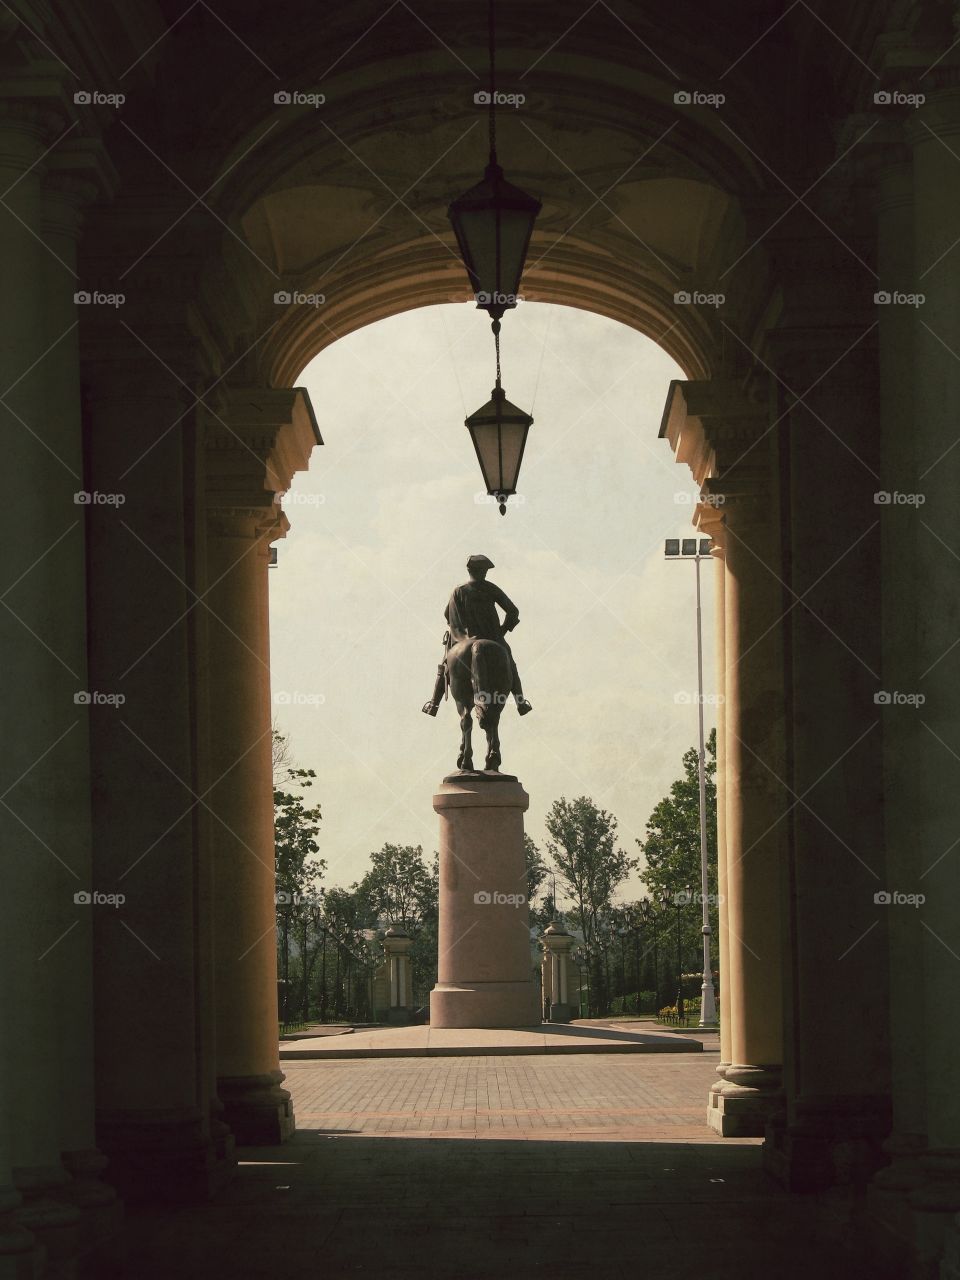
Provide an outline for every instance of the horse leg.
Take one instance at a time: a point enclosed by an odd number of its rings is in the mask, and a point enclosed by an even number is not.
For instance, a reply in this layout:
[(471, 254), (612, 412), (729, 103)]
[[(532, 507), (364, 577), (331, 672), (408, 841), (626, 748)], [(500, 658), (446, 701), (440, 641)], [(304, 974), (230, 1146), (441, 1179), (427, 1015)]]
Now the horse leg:
[(498, 720), (486, 727), (487, 749), (485, 768), (490, 771), (497, 771), (501, 762), (500, 744), (498, 730)]
[(460, 756), (458, 758), (458, 769), (472, 771), (474, 767), (472, 752), (472, 712), (470, 706), (463, 706), (461, 710), (461, 717), (460, 722), (462, 735)]

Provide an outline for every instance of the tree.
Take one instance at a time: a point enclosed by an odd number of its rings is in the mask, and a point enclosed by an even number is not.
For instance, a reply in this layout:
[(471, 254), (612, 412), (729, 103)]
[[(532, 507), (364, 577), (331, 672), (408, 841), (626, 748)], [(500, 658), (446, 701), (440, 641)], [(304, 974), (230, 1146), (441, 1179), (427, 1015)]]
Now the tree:
[(540, 934), (554, 920), (556, 912), (554, 898), (552, 892), (545, 892), (541, 901), (536, 901), (550, 872), (550, 867), (543, 859), (540, 849), (526, 832), (523, 838), (526, 869), (527, 891), (530, 923)]
[(609, 984), (604, 963), (606, 937), (600, 923), (610, 913), (613, 893), (638, 863), (617, 847), (617, 823), (613, 815), (599, 808), (589, 797), (583, 796), (571, 801), (563, 797), (553, 803), (546, 817), (545, 826), (551, 838), (547, 845), (547, 850), (576, 905), (572, 914), (583, 933), (591, 963), (591, 989), (594, 1003), (600, 1012), (607, 1012)]
[[(274, 824), (276, 892), (279, 962), (284, 988), (282, 1015), (284, 1021), (290, 1020), (293, 1008), (290, 957), (291, 937), (296, 941), (295, 970), (299, 970), (300, 1009), (303, 1019), (308, 1017), (311, 925), (315, 926), (321, 891), (320, 884), (327, 861), (316, 856), (320, 852), (317, 841), (321, 820), (321, 806), (309, 807), (300, 791), (313, 785), (315, 771), (296, 767), (291, 763), (288, 739), (274, 728), (272, 736), (274, 775)], [(284, 790), (292, 784), (298, 791)]]
[[(680, 911), (680, 958), (687, 959), (691, 970), (700, 968), (702, 952), (701, 870), (698, 759), (698, 749), (690, 748), (682, 757), (683, 775), (671, 785), (669, 794), (656, 805), (646, 824), (646, 838), (637, 841), (645, 863), (641, 876), (656, 904), (665, 890), (677, 892), (692, 888), (695, 896), (688, 906)], [(712, 956), (715, 968), (718, 960), (715, 944), (717, 934), (716, 732), (712, 730), (706, 743), (705, 760), (708, 888), (713, 945)], [(664, 942), (663, 957), (667, 992), (676, 981), (675, 941), (676, 916), (670, 909), (660, 915), (660, 929)]]
[(371, 867), (359, 884), (380, 919), (385, 919), (389, 924), (402, 927), (413, 936), (418, 932), (426, 916), (436, 910), (436, 886), (424, 861), (422, 846), (401, 846), (387, 842), (382, 848), (370, 855)]
[(356, 887), (365, 896), (371, 907), (371, 924), (378, 925), (382, 922), (402, 927), (414, 941), (410, 952), (414, 987), (419, 993), (428, 990), (436, 982), (438, 929), (438, 855), (434, 855), (433, 865), (429, 868), (425, 861), (422, 846), (402, 846), (388, 843), (371, 855), (371, 867)]

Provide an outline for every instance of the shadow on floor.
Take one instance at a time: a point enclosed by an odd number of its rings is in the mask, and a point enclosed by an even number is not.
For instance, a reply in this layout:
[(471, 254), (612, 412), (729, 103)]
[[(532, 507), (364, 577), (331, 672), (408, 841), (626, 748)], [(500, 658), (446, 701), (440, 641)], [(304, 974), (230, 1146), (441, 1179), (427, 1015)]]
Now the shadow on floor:
[(129, 1276), (138, 1280), (197, 1280), (223, 1276), (236, 1280), (265, 1280), (283, 1275), (338, 1277), (362, 1275), (489, 1280), (542, 1274), (554, 1280), (605, 1279), (696, 1280), (847, 1280), (856, 1270), (855, 1234), (843, 1201), (789, 1195), (763, 1177), (758, 1147), (713, 1144), (420, 1138), (350, 1137), (327, 1131), (305, 1131), (281, 1148), (245, 1149), (237, 1177), (212, 1203), (189, 1210), (132, 1213), (125, 1231)]

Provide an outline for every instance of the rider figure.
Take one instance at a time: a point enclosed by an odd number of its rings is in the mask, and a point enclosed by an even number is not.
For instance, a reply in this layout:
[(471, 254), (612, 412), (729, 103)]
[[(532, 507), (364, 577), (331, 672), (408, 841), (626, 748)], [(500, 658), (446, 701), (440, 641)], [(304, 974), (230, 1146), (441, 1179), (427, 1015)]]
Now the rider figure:
[[(450, 628), (448, 647), (473, 639), (487, 639), (502, 644), (510, 659), (512, 674), (512, 692), (521, 716), (532, 710), (532, 706), (524, 697), (515, 661), (504, 636), (519, 623), (519, 611), (503, 591), (493, 583), (486, 581), (486, 572), (496, 566), (484, 555), (471, 555), (467, 562), (469, 581), (455, 588), (446, 607), (445, 616)], [(444, 693), (446, 681), (446, 664), (441, 662), (432, 697), (422, 708), (424, 713), (435, 717)], [(501, 624), (497, 609), (498, 604), (506, 616)]]

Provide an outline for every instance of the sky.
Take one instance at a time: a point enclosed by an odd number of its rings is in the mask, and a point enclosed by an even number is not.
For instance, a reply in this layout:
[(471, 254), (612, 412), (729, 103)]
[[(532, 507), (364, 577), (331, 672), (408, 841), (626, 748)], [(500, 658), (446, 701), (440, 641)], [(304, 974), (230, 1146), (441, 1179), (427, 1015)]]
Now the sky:
[[(688, 535), (697, 488), (658, 431), (669, 382), (683, 372), (655, 343), (617, 321), (569, 307), (523, 303), (502, 321), (503, 384), (509, 399), (533, 415), (518, 486), (505, 517), (486, 496), (464, 418), (488, 400), (494, 379), (494, 343), (486, 314), (465, 302), (421, 308), (378, 322), (336, 341), (313, 359), (298, 380), (310, 393), (324, 442), (282, 501), (292, 526), (270, 571), (271, 665), (275, 725), (289, 737), (293, 761), (319, 775), (308, 796), (322, 805), (321, 855), (327, 859), (326, 885), (349, 885), (367, 870), (369, 854), (386, 843), (421, 844), (430, 856), (438, 845), (432, 795), (445, 774), (455, 770), (460, 732), (454, 703), (446, 701), (435, 719), (421, 713), (442, 655), (443, 611), (452, 588), (465, 580), (467, 556), (485, 553), (497, 566), (489, 574), (519, 608), (520, 624), (509, 639), (533, 713), (520, 719), (511, 700), (501, 719), (502, 771), (517, 775), (531, 797), (525, 828), (543, 848), (545, 815), (555, 798), (587, 795), (618, 819), (621, 848), (633, 857), (651, 810), (681, 771), (681, 755), (698, 740), (694, 565), (663, 560), (664, 538)], [(713, 570), (702, 567), (705, 691), (713, 690)], [(622, 899), (639, 897), (643, 887), (635, 874), (623, 887)], [(484, 736), (474, 728), (475, 755), (482, 761)]]

